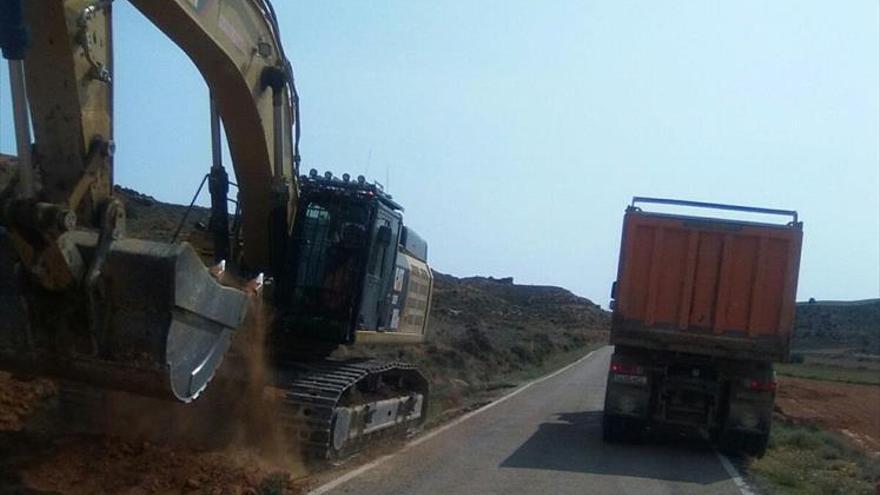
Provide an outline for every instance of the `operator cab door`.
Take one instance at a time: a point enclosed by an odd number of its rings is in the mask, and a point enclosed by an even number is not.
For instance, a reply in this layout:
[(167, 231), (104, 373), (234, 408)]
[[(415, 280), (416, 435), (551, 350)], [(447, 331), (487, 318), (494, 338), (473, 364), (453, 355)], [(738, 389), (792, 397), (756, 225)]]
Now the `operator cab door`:
[(384, 205), (380, 204), (376, 211), (376, 220), (373, 224), (371, 248), (367, 262), (360, 312), (360, 329), (375, 330), (386, 327), (390, 324), (390, 286), (392, 282), (394, 265), (399, 240), (401, 220), (399, 214), (393, 211)]
[(284, 333), (297, 337), (332, 343), (349, 343), (353, 341), (358, 315), (358, 299), (361, 294), (364, 268), (369, 248), (371, 213), (363, 202), (349, 201), (330, 195), (303, 195), (292, 241), (288, 263), (291, 269), (287, 287), (279, 290), (278, 294)]

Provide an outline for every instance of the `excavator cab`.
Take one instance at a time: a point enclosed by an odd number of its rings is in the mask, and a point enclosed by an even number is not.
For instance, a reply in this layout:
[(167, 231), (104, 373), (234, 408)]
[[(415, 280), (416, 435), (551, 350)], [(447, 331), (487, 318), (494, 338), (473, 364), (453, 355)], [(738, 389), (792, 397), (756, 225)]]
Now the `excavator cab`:
[(392, 266), (402, 223), (401, 208), (375, 184), (369, 184), (361, 177), (359, 181), (352, 181), (346, 173), (341, 180), (328, 172), (321, 178), (313, 168), (309, 176), (300, 177), (301, 188), (299, 213), (291, 239), (287, 262), (289, 283), (279, 294), (278, 306), (283, 312), (282, 334), (292, 333), (302, 339), (326, 343), (330, 346), (354, 343), (356, 330), (363, 327), (375, 329), (383, 324), (381, 307), (392, 277)]
[(339, 178), (328, 172), (322, 177), (313, 169), (308, 176), (301, 176), (299, 213), (288, 250), (286, 283), (276, 294), (276, 306), (282, 314), (281, 323), (275, 334), (282, 340), (274, 346), (276, 350), (296, 348), (299, 341), (324, 342), (324, 346), (306, 345), (330, 350), (341, 344), (351, 344), (364, 335), (386, 334), (409, 338), (406, 342), (417, 342), (424, 336), (432, 278), (426, 263), (427, 247), (414, 232), (403, 225), (402, 208), (379, 184), (369, 183), (362, 176), (353, 181), (347, 173)]
[(352, 329), (357, 321), (356, 307), (360, 299), (359, 290), (367, 250), (370, 245), (370, 209), (367, 203), (356, 198), (340, 197), (317, 190), (301, 195), (300, 215), (292, 238), (293, 244), (288, 261), (291, 282), (288, 294), (284, 294), (287, 304), (278, 305), (284, 308), (286, 326), (296, 328), (297, 332), (311, 340), (345, 343), (353, 340)]

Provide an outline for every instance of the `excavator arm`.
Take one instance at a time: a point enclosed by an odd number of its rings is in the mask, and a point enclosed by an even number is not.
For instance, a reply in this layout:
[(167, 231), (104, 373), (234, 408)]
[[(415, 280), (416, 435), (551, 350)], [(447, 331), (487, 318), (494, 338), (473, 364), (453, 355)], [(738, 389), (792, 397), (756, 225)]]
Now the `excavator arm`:
[[(11, 314), (0, 323), (0, 368), (38, 375), (62, 376), (98, 385), (190, 401), (208, 384), (246, 313), (249, 298), (241, 290), (222, 286), (213, 279), (189, 245), (125, 239), (125, 206), (113, 195), (113, 84), (112, 2), (108, 0), (0, 0), (0, 44), (9, 62), (19, 156), (14, 172), (0, 173), (9, 179), (0, 188), (0, 307)], [(290, 229), (297, 199), (298, 125), (297, 99), (290, 64), (285, 57), (272, 7), (266, 0), (131, 0), (132, 4), (189, 55), (206, 80), (212, 99), (212, 124), (223, 122), (239, 190), (244, 247), (237, 261), (250, 273), (277, 271)], [(219, 133), (214, 134), (214, 169), (219, 169)]]
[(225, 128), (242, 202), (246, 207), (242, 213), (245, 264), (253, 269), (271, 270), (276, 247), (283, 244), (269, 219), (280, 209), (284, 212), (284, 224), (289, 231), (295, 210), (297, 190), (295, 186), (298, 152), (291, 131), (298, 128), (296, 95), (290, 65), (284, 53), (271, 4), (260, 0), (176, 0), (161, 2), (153, 0), (131, 0), (135, 6), (188, 54), (207, 81)]

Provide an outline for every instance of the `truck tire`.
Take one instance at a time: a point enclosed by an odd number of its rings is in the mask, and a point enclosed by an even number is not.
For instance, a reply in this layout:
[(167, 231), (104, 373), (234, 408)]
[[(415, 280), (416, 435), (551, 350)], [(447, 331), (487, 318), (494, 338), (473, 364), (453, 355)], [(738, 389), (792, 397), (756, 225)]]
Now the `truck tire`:
[(763, 456), (768, 445), (769, 439), (769, 432), (759, 433), (746, 432), (734, 430), (723, 430), (719, 436), (718, 443), (718, 447), (721, 452), (728, 455), (737, 455), (744, 454), (751, 457), (759, 458)]
[(744, 438), (743, 453), (756, 458), (761, 458), (765, 454), (769, 441), (769, 432), (764, 433), (750, 433)]
[(621, 431), (620, 424), (620, 418), (608, 415), (603, 415), (602, 426), (602, 437), (604, 442), (609, 443), (615, 443), (619, 441)]
[(608, 443), (635, 442), (641, 438), (641, 432), (642, 428), (639, 420), (627, 417), (611, 415), (603, 415), (603, 420), (602, 424), (603, 432), (603, 440)]

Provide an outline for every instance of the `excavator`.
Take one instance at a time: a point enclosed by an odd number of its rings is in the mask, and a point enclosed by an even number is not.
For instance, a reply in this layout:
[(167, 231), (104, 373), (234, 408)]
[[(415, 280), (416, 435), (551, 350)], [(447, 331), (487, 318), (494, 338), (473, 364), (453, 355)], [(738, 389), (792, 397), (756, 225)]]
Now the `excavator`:
[[(433, 281), (424, 240), (403, 224), (402, 208), (379, 184), (357, 177), (299, 173), (300, 106), (291, 64), (284, 53), (275, 11), (268, 0), (129, 0), (132, 5), (186, 53), (204, 77), (210, 92), (212, 165), (206, 177), (211, 197), (211, 261), (189, 243), (170, 239), (146, 240), (127, 236), (125, 203), (114, 187), (112, 0), (0, 0), (0, 49), (9, 66), (17, 157), (0, 164), (0, 368), (20, 375), (59, 378), (92, 387), (188, 403), (202, 395), (254, 311), (271, 308), (271, 325), (263, 343), (271, 365), (267, 386), (281, 391), (285, 429), (310, 456), (328, 458), (356, 449), (381, 435), (415, 429), (426, 419), (429, 389), (425, 376), (412, 364), (368, 359), (333, 359), (329, 355), (340, 346), (359, 342), (410, 344), (425, 340)], [(235, 181), (223, 166), (222, 137), (224, 130)], [(236, 199), (229, 199), (230, 186), (238, 189)]]

